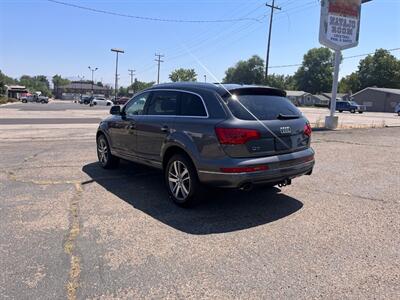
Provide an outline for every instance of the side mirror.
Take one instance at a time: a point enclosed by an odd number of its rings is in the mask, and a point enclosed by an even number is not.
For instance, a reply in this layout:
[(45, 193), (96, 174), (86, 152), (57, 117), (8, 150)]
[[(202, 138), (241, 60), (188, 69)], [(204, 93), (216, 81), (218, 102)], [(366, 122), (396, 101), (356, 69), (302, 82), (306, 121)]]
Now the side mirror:
[(121, 107), (119, 105), (115, 105), (111, 107), (110, 112), (111, 115), (121, 115)]

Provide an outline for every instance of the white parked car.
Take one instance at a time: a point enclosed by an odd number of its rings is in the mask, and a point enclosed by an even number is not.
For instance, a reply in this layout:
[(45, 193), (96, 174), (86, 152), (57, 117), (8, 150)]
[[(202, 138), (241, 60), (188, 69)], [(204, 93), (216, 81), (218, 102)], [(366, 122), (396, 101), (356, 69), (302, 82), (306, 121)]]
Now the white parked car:
[(95, 97), (91, 102), (91, 106), (95, 105), (106, 106), (112, 106), (113, 104), (114, 103), (110, 100), (108, 100), (104, 98), (99, 97)]
[(400, 103), (398, 103), (395, 108), (395, 113), (399, 114), (397, 115), (400, 116)]

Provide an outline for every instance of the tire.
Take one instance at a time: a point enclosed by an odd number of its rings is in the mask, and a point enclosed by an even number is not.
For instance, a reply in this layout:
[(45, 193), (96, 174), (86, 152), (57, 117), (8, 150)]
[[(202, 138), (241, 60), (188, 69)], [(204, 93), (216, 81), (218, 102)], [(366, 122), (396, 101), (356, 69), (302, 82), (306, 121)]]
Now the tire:
[(350, 112), (354, 114), (355, 112), (355, 110), (351, 110)]
[(183, 207), (189, 207), (196, 203), (198, 199), (197, 193), (199, 193), (200, 185), (198, 178), (196, 169), (190, 159), (185, 155), (180, 154), (176, 154), (170, 158), (164, 170), (164, 175), (166, 187), (172, 201), (176, 204)]
[(357, 113), (362, 114), (363, 114), (363, 111), (360, 111)]
[(112, 169), (118, 167), (119, 163), (119, 158), (111, 154), (109, 144), (106, 138), (102, 133), (97, 139), (97, 154), (100, 165), (105, 169)]
[(398, 116), (400, 116), (400, 112), (398, 112)]
[(22, 103), (27, 103), (27, 100), (22, 100)]
[(339, 110), (339, 113), (342, 113), (343, 111), (344, 110)]

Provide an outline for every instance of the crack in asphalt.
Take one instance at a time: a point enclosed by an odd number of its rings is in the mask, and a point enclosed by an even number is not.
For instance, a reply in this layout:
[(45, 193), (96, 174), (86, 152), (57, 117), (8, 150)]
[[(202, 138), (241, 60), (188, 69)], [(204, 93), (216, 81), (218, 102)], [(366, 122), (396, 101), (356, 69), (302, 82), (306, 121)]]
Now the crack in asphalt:
[(317, 192), (331, 194), (338, 196), (342, 196), (358, 198), (360, 199), (372, 201), (384, 203), (391, 203), (391, 201), (389, 201), (382, 199), (370, 197), (363, 196), (349, 193), (341, 193), (319, 189), (307, 189), (314, 192)]
[(384, 148), (397, 148), (397, 146), (381, 145), (370, 143), (372, 144), (358, 143), (348, 141), (332, 140), (316, 140), (311, 143), (317, 144), (324, 143), (333, 143), (346, 144), (360, 146), (366, 146)]
[(66, 285), (67, 297), (70, 300), (75, 300), (79, 286), (79, 282), (81, 267), (80, 263), (81, 259), (78, 253), (76, 245), (76, 240), (80, 232), (79, 208), (79, 203), (83, 193), (83, 189), (81, 183), (75, 183), (74, 185), (76, 192), (74, 196), (70, 202), (69, 215), (70, 213), (70, 224), (67, 238), (64, 244), (64, 252), (69, 255), (70, 261), (69, 277), (68, 281)]

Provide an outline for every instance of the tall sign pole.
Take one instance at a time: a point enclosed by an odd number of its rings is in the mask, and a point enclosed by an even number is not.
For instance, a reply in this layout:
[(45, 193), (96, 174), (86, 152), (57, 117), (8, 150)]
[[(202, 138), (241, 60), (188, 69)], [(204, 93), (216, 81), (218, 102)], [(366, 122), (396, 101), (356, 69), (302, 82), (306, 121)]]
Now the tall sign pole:
[(332, 96), (330, 106), (330, 115), (325, 118), (325, 127), (329, 129), (335, 129), (338, 125), (338, 117), (335, 116), (338, 81), (339, 75), (339, 71), (341, 60), (341, 51), (347, 49), (355, 47), (358, 45), (360, 28), (361, 6), (362, 2), (366, 2), (368, 1), (356, 0), (321, 0), (321, 12), (320, 25), (319, 40), (321, 44), (335, 51), (334, 72), (332, 88)]

